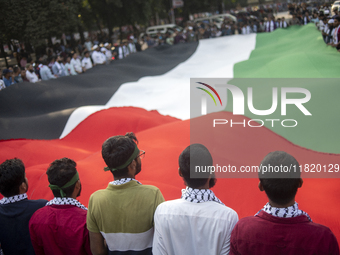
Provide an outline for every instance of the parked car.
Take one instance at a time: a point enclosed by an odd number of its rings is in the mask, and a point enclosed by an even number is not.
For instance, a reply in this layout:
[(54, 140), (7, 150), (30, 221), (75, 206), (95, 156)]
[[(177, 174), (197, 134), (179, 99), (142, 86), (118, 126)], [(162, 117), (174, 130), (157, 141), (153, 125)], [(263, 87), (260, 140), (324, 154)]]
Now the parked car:
[(164, 34), (168, 33), (172, 34), (175, 32), (179, 32), (183, 30), (183, 28), (174, 24), (168, 24), (164, 25), (161, 25), (148, 27), (145, 32), (145, 34), (143, 33), (141, 33), (140, 37), (142, 37), (145, 35), (147, 35), (154, 38), (156, 37), (158, 33)]
[(194, 20), (195, 23), (202, 22), (208, 24), (214, 24), (216, 25), (218, 29), (220, 29), (225, 18), (228, 18), (235, 22), (236, 22), (236, 17), (230, 14), (219, 14), (217, 15), (213, 15), (208, 17), (202, 18), (198, 18)]

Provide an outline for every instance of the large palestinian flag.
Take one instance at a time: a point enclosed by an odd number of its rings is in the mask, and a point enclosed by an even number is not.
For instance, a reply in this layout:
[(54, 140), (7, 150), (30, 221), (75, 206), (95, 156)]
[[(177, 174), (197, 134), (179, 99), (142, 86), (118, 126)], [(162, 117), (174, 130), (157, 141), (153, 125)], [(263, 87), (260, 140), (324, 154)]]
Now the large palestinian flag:
[[(16, 157), (24, 161), (30, 186), (28, 194), (30, 199), (52, 199), (45, 172), (51, 162), (57, 158), (68, 157), (76, 161), (83, 187), (79, 200), (87, 206), (89, 195), (99, 189), (106, 188), (113, 175), (102, 170), (105, 165), (101, 157), (101, 143), (111, 136), (134, 132), (139, 140), (139, 148), (146, 151), (141, 173), (137, 176), (139, 181), (159, 187), (166, 200), (180, 198), (183, 181), (177, 174), (179, 154), (190, 142), (190, 78), (324, 78), (323, 86), (313, 80), (301, 79), (300, 87), (308, 89), (314, 97), (307, 107), (314, 114), (307, 119), (295, 110), (292, 117), (302, 124), (295, 129), (284, 129), (267, 125), (257, 128), (239, 126), (222, 132), (218, 137), (206, 136), (225, 144), (222, 154), (235, 166), (258, 164), (267, 153), (276, 150), (283, 150), (293, 155), (302, 164), (313, 162), (321, 164), (340, 163), (340, 140), (338, 135), (340, 102), (338, 98), (340, 91), (335, 79), (325, 79), (339, 77), (339, 56), (335, 50), (325, 45), (320, 34), (312, 24), (304, 27), (292, 27), (285, 30), (279, 29), (269, 34), (240, 35), (204, 40), (192, 43), (152, 48), (106, 66), (97, 66), (81, 75), (32, 84), (27, 83), (14, 85), (0, 92), (0, 161)], [(306, 178), (296, 198), (300, 208), (309, 213), (313, 221), (330, 227), (340, 242), (340, 223), (338, 218), (340, 186), (340, 178)], [(214, 192), (224, 203), (238, 212), (240, 218), (255, 214), (267, 201), (265, 194), (257, 189), (257, 178), (231, 179), (218, 179)], [(225, 118), (250, 119), (255, 117), (246, 112), (243, 116), (233, 116), (230, 109), (226, 107)], [(197, 125), (204, 125), (214, 113), (191, 119)], [(267, 99), (262, 99), (264, 105)], [(336, 174), (331, 177), (340, 177)]]

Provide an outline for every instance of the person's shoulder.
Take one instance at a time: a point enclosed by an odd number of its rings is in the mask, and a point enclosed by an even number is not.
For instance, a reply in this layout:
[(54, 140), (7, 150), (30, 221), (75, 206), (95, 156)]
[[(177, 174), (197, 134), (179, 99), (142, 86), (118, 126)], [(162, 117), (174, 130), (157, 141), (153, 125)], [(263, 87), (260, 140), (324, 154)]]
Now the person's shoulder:
[(40, 199), (36, 200), (26, 200), (33, 205), (41, 206), (41, 207), (46, 205), (46, 204), (48, 201), (44, 199)]
[(160, 210), (168, 208), (172, 208), (180, 206), (182, 206), (183, 203), (186, 203), (186, 201), (182, 199), (176, 199), (174, 200), (169, 200), (164, 202), (159, 205), (158, 204), (157, 211), (159, 207), (159, 211)]
[(95, 197), (95, 198), (99, 197), (104, 196), (108, 193), (108, 190), (106, 189), (101, 189), (99, 190), (98, 190), (91, 194), (90, 199)]
[(335, 235), (333, 233), (330, 229), (330, 228), (324, 225), (312, 222), (309, 222), (308, 225), (311, 229), (311, 231), (316, 232), (321, 235), (325, 236), (327, 238)]
[(148, 190), (156, 192), (160, 191), (158, 187), (151, 185), (138, 185), (137, 187), (140, 189)]
[(258, 218), (260, 217), (252, 216), (249, 216), (239, 219), (238, 223), (236, 224), (241, 225), (247, 225), (251, 223), (256, 222), (262, 219)]

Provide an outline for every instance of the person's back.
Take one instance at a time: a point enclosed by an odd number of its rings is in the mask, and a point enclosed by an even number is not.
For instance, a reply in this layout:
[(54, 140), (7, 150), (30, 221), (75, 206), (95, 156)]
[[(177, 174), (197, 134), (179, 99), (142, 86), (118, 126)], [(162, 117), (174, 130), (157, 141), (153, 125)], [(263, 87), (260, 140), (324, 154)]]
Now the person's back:
[[(269, 201), (255, 216), (247, 217), (240, 220), (236, 225), (231, 236), (231, 247), (230, 254), (244, 255), (251, 254), (258, 255), (262, 254), (307, 255), (322, 255), (324, 254), (335, 255), (339, 254), (339, 249), (337, 241), (334, 235), (329, 228), (312, 222), (311, 217), (305, 212), (300, 209), (295, 201), (295, 197), (298, 190), (303, 184), (303, 180), (301, 179), (300, 166), (296, 159), (287, 153), (282, 151), (276, 151), (268, 154), (262, 161), (259, 168), (259, 182), (258, 186), (261, 191), (265, 191)], [(276, 171), (276, 169), (290, 168), (298, 170), (295, 172)]]
[(174, 255), (181, 254), (227, 254), (229, 250), (229, 241), (227, 240), (230, 236), (232, 230), (238, 219), (236, 212), (230, 208), (214, 201), (209, 201), (202, 203), (194, 203), (180, 199), (169, 201), (163, 203), (158, 206), (155, 216), (155, 224), (161, 224), (161, 227), (157, 228), (155, 233), (154, 242), (158, 243), (157, 248), (153, 250), (153, 254), (170, 254)]
[(76, 169), (76, 164), (73, 160), (66, 158), (53, 161), (47, 171), (48, 179), (52, 192), (55, 197), (46, 204), (46, 206), (36, 211), (33, 215), (29, 223), (29, 229), (33, 246), (36, 254), (57, 255), (71, 254), (84, 255), (91, 254), (90, 248), (89, 235), (86, 225), (87, 208), (75, 199), (80, 195), (81, 189), (81, 184), (78, 173)]
[[(24, 166), (21, 160), (17, 159), (12, 159), (4, 162), (0, 167), (0, 192), (6, 196), (0, 201), (0, 244), (4, 254), (18, 254), (22, 255), (35, 254), (31, 241), (29, 231), (29, 221), (34, 212), (45, 205), (47, 201), (42, 199), (40, 200), (28, 200), (26, 193), (21, 193), (27, 191), (27, 179), (25, 179)], [(16, 188), (19, 183), (20, 185), (16, 196), (12, 194), (6, 195), (13, 187)], [(18, 177), (20, 180), (20, 174), (22, 183), (18, 182)]]
[(89, 248), (88, 236), (88, 232), (86, 228), (86, 217), (87, 211), (85, 208), (81, 208), (81, 204), (79, 202), (78, 207), (75, 202), (74, 205), (70, 204), (52, 204), (39, 209), (33, 216), (30, 224), (31, 238), (34, 245), (35, 243), (35, 250), (37, 254), (88, 254)]
[(215, 195), (211, 189), (215, 184), (216, 180), (213, 174), (207, 173), (200, 174), (200, 178), (192, 178), (191, 174), (196, 166), (208, 167), (213, 163), (211, 154), (205, 146), (201, 144), (194, 144), (187, 147), (181, 154), (179, 158), (179, 174), (184, 180), (187, 186), (183, 191), (180, 199), (164, 202), (158, 206), (154, 216), (155, 224), (155, 231), (152, 251), (154, 255), (184, 255), (188, 254), (203, 255), (207, 254), (211, 255), (228, 254), (230, 247), (230, 236), (233, 229), (238, 220), (238, 216), (236, 212), (222, 203)]
[(99, 190), (92, 194), (89, 201), (89, 208), (87, 216), (87, 226), (90, 235), (91, 249), (92, 253), (97, 254), (107, 254), (146, 255), (152, 255), (152, 244), (154, 231), (153, 222), (154, 213), (158, 205), (165, 200), (157, 187), (142, 184), (134, 178), (141, 170), (141, 159), (146, 153), (138, 149), (137, 144), (137, 139), (133, 133), (128, 133), (124, 136), (115, 136), (108, 139), (102, 144), (102, 155), (107, 167), (103, 170), (112, 172), (115, 181), (110, 182), (105, 190)]
[(103, 236), (107, 243), (109, 251), (145, 251), (140, 254), (148, 254), (148, 250), (151, 250), (153, 233), (153, 220), (154, 212), (159, 204), (164, 201), (163, 197), (159, 189), (153, 186), (140, 184), (133, 180), (120, 185), (109, 184), (107, 189), (97, 191), (91, 195), (89, 202), (89, 215), (87, 221), (89, 231), (94, 232), (100, 232)]
[(290, 218), (284, 218), (273, 216), (263, 211), (257, 215), (244, 218), (240, 220), (233, 230), (233, 235), (231, 241), (231, 250), (230, 254), (250, 254), (257, 255), (268, 254), (301, 255), (319, 255), (330, 254), (334, 255), (339, 254), (339, 250), (335, 236), (328, 227), (315, 223), (311, 222), (306, 215), (302, 215)]

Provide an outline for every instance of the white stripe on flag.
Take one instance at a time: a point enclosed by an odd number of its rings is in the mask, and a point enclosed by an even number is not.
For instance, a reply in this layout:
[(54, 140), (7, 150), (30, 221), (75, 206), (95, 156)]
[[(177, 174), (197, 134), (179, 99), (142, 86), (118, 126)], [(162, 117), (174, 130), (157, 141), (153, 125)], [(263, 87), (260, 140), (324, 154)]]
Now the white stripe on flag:
[(229, 36), (212, 39), (208, 39), (200, 40), (197, 48), (194, 54), (187, 60), (163, 75), (148, 77), (144, 77), (135, 82), (126, 83), (121, 85), (105, 106), (86, 106), (76, 109), (71, 115), (68, 120), (60, 138), (64, 137), (72, 131), (77, 125), (94, 112), (112, 107), (117, 107), (130, 106), (142, 108), (149, 110), (156, 110), (163, 115), (169, 115), (183, 120), (190, 118), (190, 91), (189, 86), (190, 82), (190, 78), (233, 78), (233, 68), (236, 63), (246, 60), (250, 57), (251, 51), (255, 48), (256, 38), (256, 34), (251, 34), (247, 35), (241, 35)]

